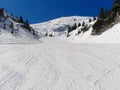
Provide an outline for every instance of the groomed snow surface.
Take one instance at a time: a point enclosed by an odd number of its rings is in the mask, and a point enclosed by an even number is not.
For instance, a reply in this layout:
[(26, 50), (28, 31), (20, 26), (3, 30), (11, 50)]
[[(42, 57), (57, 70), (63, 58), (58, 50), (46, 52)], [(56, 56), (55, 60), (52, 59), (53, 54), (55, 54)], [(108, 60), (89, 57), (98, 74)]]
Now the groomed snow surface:
[(120, 54), (119, 56), (120, 51), (120, 49), (119, 51), (120, 45), (118, 44), (80, 44), (67, 42), (63, 40), (56, 38), (44, 38), (40, 44), (4, 44), (0, 45), (0, 90), (120, 90)]

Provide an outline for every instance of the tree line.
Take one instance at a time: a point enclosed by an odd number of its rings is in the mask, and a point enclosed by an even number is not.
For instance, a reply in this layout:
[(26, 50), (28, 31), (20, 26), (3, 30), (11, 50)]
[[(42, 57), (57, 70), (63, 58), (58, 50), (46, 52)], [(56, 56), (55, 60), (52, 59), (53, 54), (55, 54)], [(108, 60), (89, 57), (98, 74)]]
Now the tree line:
[(112, 26), (112, 23), (113, 25), (116, 19), (116, 16), (119, 15), (120, 15), (120, 0), (114, 0), (112, 7), (112, 9), (105, 9), (102, 7), (101, 6), (100, 12), (98, 18), (98, 19), (94, 25), (93, 24), (93, 29), (92, 34), (100, 34), (106, 30), (107, 29), (103, 29), (109, 26)]
[[(19, 26), (23, 27), (23, 28), (26, 28), (26, 30), (30, 31), (34, 36), (38, 37), (38, 32), (34, 30), (30, 25), (28, 20), (24, 20), (22, 16), (18, 17), (13, 16), (13, 14), (8, 14), (8, 13), (6, 13), (6, 11), (4, 10), (4, 8), (0, 8), (0, 22), (4, 23), (3, 25), (3, 28), (5, 30), (7, 29), (7, 26), (9, 26), (11, 28), (11, 33), (14, 34), (17, 31), (19, 30)], [(11, 18), (14, 22), (19, 23), (19, 25), (16, 26), (17, 28), (16, 29), (14, 23), (11, 21), (11, 23), (9, 25), (5, 23), (5, 22), (8, 18)], [(21, 23), (21, 24), (20, 24)]]

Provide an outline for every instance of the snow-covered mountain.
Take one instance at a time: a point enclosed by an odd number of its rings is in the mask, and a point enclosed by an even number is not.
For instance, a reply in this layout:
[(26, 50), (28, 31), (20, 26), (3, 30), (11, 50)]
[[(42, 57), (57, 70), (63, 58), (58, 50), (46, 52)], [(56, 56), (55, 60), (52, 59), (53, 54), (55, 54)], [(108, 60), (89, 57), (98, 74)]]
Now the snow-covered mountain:
[(24, 23), (21, 23), (17, 20), (19, 19), (15, 17), (6, 12), (4, 9), (0, 8), (0, 43), (36, 43), (40, 41), (37, 39), (36, 40), (34, 35), (33, 34), (31, 30), (31, 33), (29, 29), (28, 31), (28, 29), (24, 27)]
[[(119, 33), (120, 24), (119, 22), (116, 24), (111, 28), (105, 31), (103, 34), (99, 35), (91, 35), (93, 29), (92, 27), (96, 21), (97, 20), (93, 20), (93, 17), (83, 17), (79, 16), (63, 17), (46, 22), (35, 24), (30, 25), (33, 27), (32, 31), (30, 31), (26, 28), (24, 27), (24, 23), (21, 23), (16, 20), (18, 19), (14, 17), (9, 14), (4, 10), (4, 15), (2, 16), (0, 16), (0, 43), (39, 43), (39, 39), (40, 41), (43, 37), (46, 38), (46, 34), (48, 34), (48, 36), (52, 35), (52, 36), (63, 39), (64, 40), (76, 43), (120, 43)], [(68, 32), (68, 28), (69, 26), (73, 26), (75, 23), (77, 26), (77, 28), (70, 32), (69, 33), (69, 37), (67, 37)], [(86, 25), (88, 29), (85, 32), (81, 30), (84, 28), (85, 28)], [(85, 23), (85, 26), (82, 26), (83, 22)], [(36, 33), (37, 34), (37, 38), (36, 39), (36, 35), (35, 37)], [(79, 23), (81, 25), (78, 27)], [(90, 20), (91, 18), (91, 22)]]
[(83, 22), (88, 23), (89, 21), (89, 19), (93, 19), (93, 17), (86, 17), (76, 16), (73, 16), (69, 17), (64, 17), (52, 20), (51, 20), (47, 22), (35, 24), (31, 25), (32, 27), (44, 36), (48, 31), (49, 35), (51, 33), (55, 35), (53, 36), (59, 36), (64, 35), (68, 28), (68, 25), (72, 26), (73, 25), (76, 23), (78, 25), (80, 22), (82, 25)]
[[(55, 37), (60, 38), (64, 40), (76, 43), (120, 43), (120, 32), (119, 27), (120, 29), (120, 23), (115, 24), (112, 28), (106, 30), (103, 34), (99, 35), (91, 35), (93, 28), (92, 29), (93, 24), (97, 21), (93, 21), (93, 17), (83, 17), (77, 16), (74, 16), (70, 17), (64, 17), (53, 20), (47, 22), (36, 24), (31, 25), (32, 27), (40, 33), (42, 34), (40, 36), (44, 37), (46, 33), (50, 33), (51, 35), (51, 32), (54, 36)], [(76, 23), (76, 24), (81, 23), (81, 25), (84, 21), (86, 25), (90, 26), (88, 30), (86, 32), (82, 32), (81, 30), (82, 28), (82, 26), (79, 27), (71, 32), (70, 31), (70, 35), (69, 37), (65, 37), (67, 36), (65, 35), (68, 29), (68, 25), (72, 26), (73, 25)], [(89, 19), (92, 19), (91, 23), (90, 21), (89, 23)], [(81, 31), (80, 33), (78, 35), (78, 31)]]

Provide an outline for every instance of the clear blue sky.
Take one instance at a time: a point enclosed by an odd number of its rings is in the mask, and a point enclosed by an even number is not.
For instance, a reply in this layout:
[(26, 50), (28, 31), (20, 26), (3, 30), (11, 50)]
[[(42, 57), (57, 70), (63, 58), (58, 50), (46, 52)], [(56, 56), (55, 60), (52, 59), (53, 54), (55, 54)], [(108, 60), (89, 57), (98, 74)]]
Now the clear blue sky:
[(97, 16), (99, 12), (100, 7), (102, 6), (106, 8), (111, 6), (113, 2), (113, 0), (0, 0), (0, 7), (2, 7), (6, 9), (9, 13), (13, 13), (15, 15), (13, 16), (18, 16), (22, 15), (25, 19), (28, 19), (30, 23), (37, 23), (46, 21), (57, 18), (65, 16), (72, 16), (76, 15), (83, 16)]

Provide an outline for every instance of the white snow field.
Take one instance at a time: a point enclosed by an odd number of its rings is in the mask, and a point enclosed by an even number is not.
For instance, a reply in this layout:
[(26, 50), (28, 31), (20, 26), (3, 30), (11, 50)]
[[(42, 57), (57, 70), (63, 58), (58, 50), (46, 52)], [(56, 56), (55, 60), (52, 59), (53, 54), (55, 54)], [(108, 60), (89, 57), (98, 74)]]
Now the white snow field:
[(44, 38), (40, 44), (1, 44), (0, 47), (0, 90), (120, 90), (120, 45), (118, 44), (82, 44), (66, 42), (66, 41), (56, 38)]

